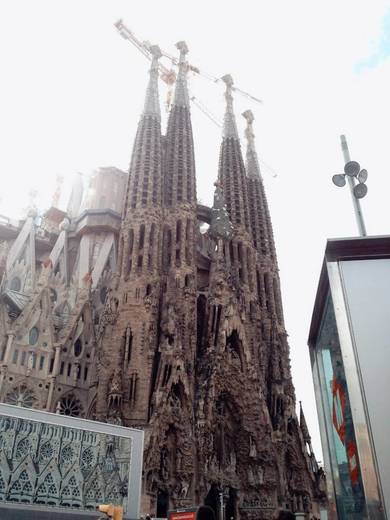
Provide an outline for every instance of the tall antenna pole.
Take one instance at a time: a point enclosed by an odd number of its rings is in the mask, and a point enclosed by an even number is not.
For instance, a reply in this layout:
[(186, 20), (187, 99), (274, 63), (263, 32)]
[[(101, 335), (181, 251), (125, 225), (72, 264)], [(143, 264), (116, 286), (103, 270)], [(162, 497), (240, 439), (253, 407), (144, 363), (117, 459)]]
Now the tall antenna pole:
[[(360, 236), (367, 236), (367, 234), (360, 203), (360, 200), (355, 196), (354, 191), (355, 185), (356, 185), (354, 176), (346, 175), (349, 184), (355, 215)], [(348, 146), (345, 135), (341, 135), (340, 138), (341, 142), (341, 146), (344, 158), (345, 164), (351, 162)]]

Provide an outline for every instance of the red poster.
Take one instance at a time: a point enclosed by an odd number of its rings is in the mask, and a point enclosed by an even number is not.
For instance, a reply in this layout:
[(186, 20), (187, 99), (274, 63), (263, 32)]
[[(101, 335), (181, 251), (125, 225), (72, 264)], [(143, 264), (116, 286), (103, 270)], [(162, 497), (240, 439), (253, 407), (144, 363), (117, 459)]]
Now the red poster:
[(352, 485), (357, 484), (358, 480), (359, 473), (358, 464), (358, 460), (356, 444), (352, 441), (348, 441), (347, 446), (348, 465), (350, 477)]
[(184, 511), (180, 512), (174, 512), (170, 513), (169, 518), (169, 520), (195, 520), (196, 518), (196, 511)]
[(345, 393), (341, 385), (337, 380), (338, 379), (333, 379), (332, 384), (333, 405), (332, 412), (332, 417), (334, 426), (339, 436), (342, 443), (345, 444), (345, 410), (346, 400)]

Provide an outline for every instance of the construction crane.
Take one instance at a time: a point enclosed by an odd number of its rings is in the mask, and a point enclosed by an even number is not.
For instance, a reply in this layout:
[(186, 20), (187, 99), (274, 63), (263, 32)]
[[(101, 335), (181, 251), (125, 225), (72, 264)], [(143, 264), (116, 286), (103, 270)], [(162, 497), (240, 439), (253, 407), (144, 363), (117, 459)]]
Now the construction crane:
[[(214, 83), (221, 83), (221, 78), (211, 75), (201, 70), (197, 67), (189, 63), (187, 68), (194, 73), (200, 76), (205, 78)], [(236, 87), (232, 86), (232, 90), (240, 94), (249, 99), (258, 103), (262, 103), (262, 100), (261, 100), (242, 90)], [(161, 49), (161, 52), (163, 56), (170, 60), (173, 65), (178, 66), (180, 61), (174, 56), (166, 52), (165, 50)], [(150, 48), (150, 42), (146, 41), (145, 40), (144, 44), (146, 48)], [(127, 29), (121, 20), (120, 21), (123, 28)]]
[[(139, 40), (129, 28), (124, 25), (121, 19), (114, 24), (121, 36), (125, 39), (129, 41), (150, 61), (153, 59), (150, 51), (151, 46), (150, 42)], [(165, 104), (166, 106), (166, 110), (169, 111), (172, 97), (173, 86), (176, 80), (176, 73), (174, 69), (169, 69), (159, 61), (159, 71), (161, 80), (167, 84), (168, 88), (167, 99)], [(195, 106), (201, 111), (215, 124), (219, 127), (222, 127), (222, 123), (212, 114), (204, 104), (197, 100), (197, 98), (192, 94), (190, 94), (190, 99)], [(178, 59), (170, 55), (166, 52), (160, 49), (163, 56), (164, 56), (171, 60), (172, 64), (178, 65)], [(198, 72), (197, 68), (191, 65), (188, 65), (189, 70), (193, 72)]]
[[(120, 35), (132, 43), (148, 60), (152, 60), (150, 49), (151, 45), (149, 41), (141, 41), (123, 22), (121, 18), (114, 24)], [(169, 90), (168, 95), (167, 108), (169, 108), (172, 88), (176, 78), (176, 73), (173, 69), (169, 69), (159, 62), (160, 77), (168, 86)], [(188, 70), (205, 78), (214, 83), (220, 83), (221, 79), (201, 71), (198, 67), (188, 63)], [(192, 102), (216, 124), (221, 127), (221, 123), (211, 114), (207, 108), (192, 95), (191, 98)], [(261, 100), (242, 90), (233, 86), (232, 89), (236, 92), (257, 103), (262, 103)], [(179, 60), (174, 56), (162, 49), (160, 49), (163, 56), (170, 60), (173, 66), (178, 66)]]
[[(150, 50), (151, 46), (150, 42), (146, 41), (142, 41), (124, 24), (122, 19), (119, 19), (114, 25), (122, 37), (131, 43), (150, 61), (152, 61), (152, 55)], [(176, 73), (173, 68), (169, 69), (160, 62), (158, 63), (160, 79), (167, 84), (168, 88), (166, 106), (166, 110), (169, 111), (172, 97), (173, 86), (176, 80)], [(198, 99), (191, 93), (188, 94), (192, 103), (218, 127), (222, 128), (222, 122)], [(221, 78), (209, 74), (202, 71), (197, 67), (188, 62), (188, 70), (203, 77), (216, 84), (222, 82)], [(242, 90), (233, 86), (232, 90), (236, 92), (250, 100), (262, 104), (261, 100)], [(162, 55), (171, 61), (173, 66), (179, 66), (179, 59), (160, 48)], [(264, 163), (263, 164), (270, 172), (273, 177), (277, 176), (274, 170), (269, 166)]]

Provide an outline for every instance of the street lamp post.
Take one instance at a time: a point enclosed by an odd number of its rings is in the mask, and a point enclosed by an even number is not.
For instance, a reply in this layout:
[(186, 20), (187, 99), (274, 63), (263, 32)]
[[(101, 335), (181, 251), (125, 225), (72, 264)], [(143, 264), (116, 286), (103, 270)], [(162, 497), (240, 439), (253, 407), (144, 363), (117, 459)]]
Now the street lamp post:
[(221, 490), (219, 494), (220, 503), (219, 520), (224, 520), (224, 499), (223, 488), (221, 488)]
[(351, 161), (348, 146), (345, 135), (340, 135), (341, 145), (345, 163), (344, 170), (344, 174), (337, 174), (332, 177), (332, 181), (336, 186), (341, 187), (345, 185), (347, 178), (350, 189), (356, 221), (357, 223), (360, 236), (367, 236), (364, 220), (360, 203), (360, 199), (364, 197), (367, 193), (367, 187), (365, 183), (368, 175), (365, 169), (360, 170), (360, 165), (355, 161)]

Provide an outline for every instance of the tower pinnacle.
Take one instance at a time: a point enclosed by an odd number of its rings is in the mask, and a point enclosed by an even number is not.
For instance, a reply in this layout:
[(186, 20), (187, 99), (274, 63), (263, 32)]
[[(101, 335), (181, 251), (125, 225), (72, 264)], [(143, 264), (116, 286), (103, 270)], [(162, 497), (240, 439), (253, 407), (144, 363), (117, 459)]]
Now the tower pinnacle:
[(245, 131), (245, 135), (247, 140), (246, 163), (248, 194), (250, 225), (254, 246), (262, 255), (269, 255), (276, 260), (276, 255), (271, 222), (267, 200), (261, 175), (259, 163), (254, 140), (253, 124), (254, 118), (252, 111), (248, 110), (242, 114), (247, 122), (247, 127)]
[(188, 47), (184, 41), (180, 41), (176, 44), (176, 48), (180, 51), (179, 64), (179, 68), (178, 75), (176, 81), (175, 95), (174, 98), (173, 105), (189, 107), (189, 97), (187, 83), (187, 75), (188, 67), (186, 59), (186, 55), (188, 52)]
[(125, 202), (124, 213), (142, 207), (154, 207), (162, 202), (162, 182), (161, 163), (162, 159), (161, 146), (161, 117), (158, 86), (159, 67), (158, 60), (162, 55), (158, 46), (152, 45), (150, 49), (152, 60), (144, 106), (138, 125), (130, 166), (130, 171)]
[(226, 109), (224, 119), (219, 164), (219, 179), (222, 183), (224, 190), (224, 197), (231, 222), (237, 231), (249, 230), (249, 224), (246, 175), (233, 107), (233, 99), (232, 92), (233, 80), (230, 75), (226, 75), (221, 78), (226, 85), (226, 90), (225, 94), (226, 102)]
[(242, 114), (247, 122), (247, 126), (245, 130), (245, 136), (247, 140), (246, 165), (247, 177), (261, 177), (260, 168), (257, 154), (254, 141), (254, 137), (253, 126), (254, 116), (252, 110), (247, 110)]
[(174, 98), (168, 121), (166, 139), (165, 168), (164, 197), (164, 202), (167, 207), (175, 206), (178, 203), (189, 203), (194, 204), (196, 201), (196, 190), (195, 167), (194, 149), (187, 82), (187, 75), (188, 65), (186, 60), (186, 56), (188, 49), (186, 43), (182, 41), (175, 45), (180, 50), (179, 65), (179, 69), (176, 82)]
[(228, 74), (229, 75), (225, 75), (221, 78), (226, 85), (225, 97), (226, 101), (226, 109), (224, 117), (223, 130), (223, 137), (227, 138), (231, 137), (237, 139), (239, 138), (237, 128), (235, 117), (233, 109), (233, 97), (232, 92), (233, 84), (233, 80), (232, 76)]
[(299, 401), (300, 407), (300, 415), (299, 422), (303, 437), (304, 441), (309, 444), (310, 450), (312, 450), (311, 445), (311, 438), (303, 410), (302, 403), (303, 402)]
[(161, 117), (158, 90), (158, 76), (159, 72), (158, 65), (158, 61), (162, 54), (160, 49), (157, 45), (153, 45), (150, 47), (150, 51), (153, 57), (152, 59), (150, 71), (150, 77), (148, 85), (147, 90), (144, 109), (143, 116), (153, 116), (159, 119), (160, 121)]

